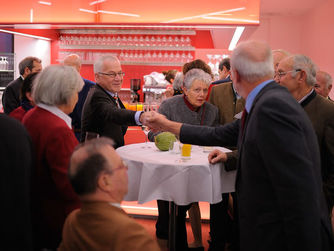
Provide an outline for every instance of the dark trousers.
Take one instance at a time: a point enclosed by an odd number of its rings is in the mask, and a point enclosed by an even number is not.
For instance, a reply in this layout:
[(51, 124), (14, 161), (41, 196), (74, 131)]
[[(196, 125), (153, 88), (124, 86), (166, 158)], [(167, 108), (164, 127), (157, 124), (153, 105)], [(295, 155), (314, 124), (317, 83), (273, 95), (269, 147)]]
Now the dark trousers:
[[(190, 205), (186, 205), (188, 206), (177, 206), (176, 225), (175, 229), (176, 233), (176, 250), (179, 251), (183, 251), (188, 249), (187, 236), (185, 220), (187, 211), (190, 207)], [(156, 223), (156, 236), (161, 239), (165, 239), (168, 240), (169, 236), (169, 202), (167, 201), (157, 200), (158, 210), (158, 219)]]
[(234, 214), (234, 219), (232, 219), (228, 212), (228, 204), (229, 194), (222, 194), (223, 201), (215, 204), (210, 204), (210, 236), (211, 238), (209, 247), (209, 251), (216, 251), (225, 250), (225, 245), (228, 244), (230, 250), (234, 251), (239, 250), (238, 239), (238, 228), (236, 218), (237, 220), (237, 206), (236, 202), (235, 193), (232, 193), (233, 200)]

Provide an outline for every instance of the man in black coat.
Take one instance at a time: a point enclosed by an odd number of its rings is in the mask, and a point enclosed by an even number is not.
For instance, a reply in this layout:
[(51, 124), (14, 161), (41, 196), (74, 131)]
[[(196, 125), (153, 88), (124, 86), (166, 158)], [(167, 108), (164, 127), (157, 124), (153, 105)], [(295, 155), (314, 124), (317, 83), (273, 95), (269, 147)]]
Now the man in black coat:
[(19, 77), (8, 84), (3, 94), (2, 100), (3, 108), (5, 113), (8, 114), (15, 109), (21, 105), (20, 97), (20, 93), (23, 82), (24, 79), (29, 75), (35, 72), (40, 72), (42, 69), (41, 61), (39, 58), (33, 57), (25, 57), (19, 64), (19, 69), (20, 75)]
[(124, 145), (124, 136), (127, 130), (128, 125), (140, 125), (145, 116), (145, 114), (139, 111), (138, 112), (126, 110), (123, 104), (117, 94), (121, 89), (124, 73), (122, 70), (119, 60), (114, 56), (106, 56), (99, 59), (94, 65), (94, 74), (95, 72), (96, 85), (91, 88), (86, 99), (82, 112), (81, 129), (81, 141), (82, 143), (85, 139), (86, 132), (92, 132), (97, 133), (101, 136), (109, 137), (115, 141), (115, 148), (117, 148)]
[[(217, 128), (201, 127), (192, 126), (169, 121), (161, 115), (153, 114), (147, 122), (150, 127), (157, 128), (170, 131), (180, 136), (180, 142), (203, 145), (229, 145), (238, 144), (239, 154), (236, 188), (238, 207), (240, 238), (240, 251), (262, 251), (301, 250), (305, 251), (324, 250), (333, 250), (333, 242), (327, 210), (322, 191), (322, 187), (319, 150), (315, 133), (309, 120), (302, 108), (284, 87), (279, 86), (272, 79), (274, 73), (271, 49), (266, 43), (254, 41), (249, 41), (240, 44), (233, 52), (231, 60), (232, 72), (232, 78), (238, 92), (246, 101), (245, 109), (242, 119)], [(209, 162), (224, 161), (224, 155), (216, 150), (209, 154)]]
[(25, 129), (20, 122), (4, 114), (0, 114), (0, 157), (1, 161), (0, 190), (2, 203), (1, 204), (1, 222), (0, 227), (1, 247), (8, 250), (32, 250), (32, 236), (31, 213), (30, 208), (31, 202), (30, 185), (32, 162), (32, 149), (30, 137)]

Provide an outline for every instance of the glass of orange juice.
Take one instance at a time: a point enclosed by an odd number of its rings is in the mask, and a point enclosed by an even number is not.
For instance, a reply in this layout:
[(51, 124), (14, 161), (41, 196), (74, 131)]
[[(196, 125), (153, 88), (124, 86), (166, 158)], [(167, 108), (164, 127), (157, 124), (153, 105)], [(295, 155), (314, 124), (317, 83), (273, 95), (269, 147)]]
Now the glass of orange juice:
[(182, 158), (186, 159), (190, 159), (191, 157), (191, 148), (192, 148), (191, 144), (184, 144), (182, 145), (181, 154)]

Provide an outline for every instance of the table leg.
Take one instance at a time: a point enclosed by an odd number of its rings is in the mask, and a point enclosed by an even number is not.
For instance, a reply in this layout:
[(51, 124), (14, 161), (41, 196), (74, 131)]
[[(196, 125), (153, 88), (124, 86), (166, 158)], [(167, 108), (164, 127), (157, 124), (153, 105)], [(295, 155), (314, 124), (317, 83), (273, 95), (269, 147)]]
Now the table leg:
[(169, 234), (168, 243), (169, 251), (175, 251), (176, 249), (176, 222), (177, 210), (177, 206), (174, 202), (170, 201), (169, 204)]

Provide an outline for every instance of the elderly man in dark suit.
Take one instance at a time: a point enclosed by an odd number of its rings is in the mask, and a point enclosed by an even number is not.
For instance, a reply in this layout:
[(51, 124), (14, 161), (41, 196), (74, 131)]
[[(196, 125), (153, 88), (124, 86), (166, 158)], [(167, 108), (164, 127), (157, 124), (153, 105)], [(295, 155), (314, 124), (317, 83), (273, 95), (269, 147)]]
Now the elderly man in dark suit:
[(41, 61), (39, 58), (33, 57), (25, 57), (19, 64), (19, 70), (20, 76), (15, 80), (14, 80), (8, 84), (3, 94), (2, 101), (3, 106), (4, 110), (5, 113), (8, 114), (15, 109), (21, 105), (20, 98), (20, 92), (23, 82), (24, 79), (29, 75), (35, 72), (40, 72), (42, 69)]
[[(236, 188), (239, 216), (240, 242), (240, 251), (262, 251), (301, 250), (305, 251), (324, 250), (333, 250), (333, 243), (328, 214), (322, 192), (322, 188), (319, 150), (315, 133), (309, 120), (301, 107), (286, 89), (276, 84), (272, 79), (274, 73), (272, 56), (270, 47), (263, 42), (249, 41), (239, 44), (232, 54), (231, 62), (232, 70), (232, 78), (238, 93), (247, 100), (242, 119), (217, 128), (209, 127), (193, 126), (170, 121), (166, 119), (161, 115), (153, 113), (146, 123), (151, 127), (170, 131), (180, 136), (182, 142), (205, 145), (229, 145), (238, 144), (239, 154)], [(209, 161), (213, 163), (223, 160), (219, 151), (216, 150), (209, 155)]]
[[(76, 137), (80, 142), (81, 132), (81, 119), (83, 107), (85, 101), (87, 96), (90, 89), (95, 83), (91, 81), (84, 78), (82, 78), (84, 82), (84, 85), (82, 89), (78, 94), (78, 101), (74, 108), (73, 112), (69, 114), (72, 120), (72, 126)], [(66, 56), (63, 62), (64, 65), (71, 66), (75, 68), (78, 72), (80, 75), (81, 65), (81, 61), (80, 57), (76, 54), (71, 54), (67, 56)]]
[(121, 89), (124, 73), (122, 70), (119, 60), (114, 56), (106, 56), (100, 58), (94, 65), (94, 69), (96, 84), (89, 92), (83, 108), (81, 128), (81, 142), (85, 141), (85, 136), (86, 132), (93, 132), (110, 138), (114, 140), (116, 148), (124, 145), (124, 136), (127, 130), (127, 125), (140, 125), (145, 116), (145, 113), (126, 110), (123, 104), (117, 94)]
[(312, 123), (318, 139), (321, 157), (321, 167), (323, 183), (323, 186), (329, 210), (332, 211), (334, 204), (334, 103), (318, 94), (314, 88), (316, 83), (316, 67), (310, 58), (303, 55), (293, 55), (281, 61), (278, 68), (279, 83), (287, 88), (304, 109)]

